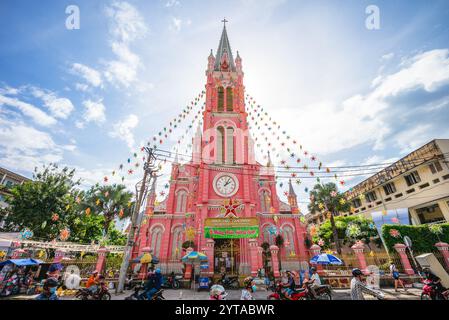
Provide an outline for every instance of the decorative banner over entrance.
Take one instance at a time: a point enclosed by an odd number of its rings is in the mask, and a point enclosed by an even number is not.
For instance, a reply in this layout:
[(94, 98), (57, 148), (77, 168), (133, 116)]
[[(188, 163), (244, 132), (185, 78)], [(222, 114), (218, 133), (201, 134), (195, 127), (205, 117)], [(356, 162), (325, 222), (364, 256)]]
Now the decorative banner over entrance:
[(259, 237), (259, 222), (258, 218), (206, 218), (205, 221), (205, 225), (204, 229), (206, 238), (223, 239), (255, 238)]

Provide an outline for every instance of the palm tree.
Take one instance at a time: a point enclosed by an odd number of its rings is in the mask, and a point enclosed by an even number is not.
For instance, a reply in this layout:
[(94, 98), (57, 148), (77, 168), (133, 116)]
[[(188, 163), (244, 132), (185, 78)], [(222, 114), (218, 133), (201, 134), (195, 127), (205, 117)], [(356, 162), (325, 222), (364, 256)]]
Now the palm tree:
[(270, 248), (270, 244), (267, 242), (263, 242), (261, 245), (261, 246), (263, 250), (263, 258), (264, 256), (263, 263), (264, 268), (267, 272), (268, 268), (268, 260), (271, 255), (271, 253), (269, 249)]
[(133, 195), (131, 192), (127, 191), (125, 186), (116, 184), (105, 186), (100, 186), (97, 184), (87, 191), (83, 200), (82, 205), (84, 209), (90, 208), (91, 214), (103, 215), (104, 219), (103, 228), (105, 236), (108, 234), (109, 228), (112, 221), (116, 218), (123, 219), (129, 217), (131, 214), (134, 203), (132, 201)]
[(333, 238), (335, 243), (336, 249), (339, 254), (341, 254), (341, 248), (338, 237), (338, 232), (335, 223), (334, 216), (338, 215), (340, 211), (341, 212), (348, 212), (351, 207), (344, 197), (342, 193), (339, 192), (337, 187), (335, 183), (330, 182), (326, 184), (316, 184), (310, 192), (310, 197), (311, 201), (308, 207), (309, 211), (312, 213), (319, 211), (328, 213), (332, 229)]

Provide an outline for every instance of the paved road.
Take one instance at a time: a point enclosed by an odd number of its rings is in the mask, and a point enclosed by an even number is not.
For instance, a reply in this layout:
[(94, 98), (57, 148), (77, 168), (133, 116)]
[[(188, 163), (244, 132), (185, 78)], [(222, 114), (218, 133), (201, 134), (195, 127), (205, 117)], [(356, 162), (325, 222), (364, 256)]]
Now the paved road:
[[(209, 293), (206, 291), (194, 292), (190, 290), (181, 289), (179, 290), (165, 290), (163, 294), (167, 300), (209, 300)], [(382, 290), (385, 294), (385, 300), (420, 300), (421, 289), (413, 289), (408, 289), (407, 294), (402, 290), (396, 293), (393, 289), (386, 289)], [(350, 300), (350, 289), (337, 289), (333, 291), (333, 300)], [(260, 290), (255, 292), (254, 297), (258, 300), (267, 300), (267, 297), (272, 291)], [(227, 290), (228, 296), (228, 300), (240, 300), (241, 290)], [(118, 295), (112, 292), (112, 300), (122, 300), (127, 296), (131, 295), (132, 291), (131, 291)], [(375, 300), (376, 298), (366, 295), (364, 296), (368, 300)], [(72, 299), (72, 297), (63, 297), (63, 299)]]
[[(165, 290), (163, 294), (167, 300), (209, 300), (209, 295), (208, 291), (193, 292), (192, 290), (181, 289), (179, 290)], [(420, 300), (421, 289), (410, 288), (406, 293), (402, 290), (396, 293), (393, 289), (382, 289), (385, 295), (385, 300)], [(350, 289), (333, 289), (333, 300), (350, 300)], [(262, 289), (254, 293), (255, 300), (266, 300), (271, 291), (267, 291)], [(228, 290), (228, 300), (240, 300), (241, 290)], [(124, 300), (124, 298), (132, 294), (132, 291), (128, 291), (119, 295), (112, 293), (112, 300)], [(35, 296), (20, 295), (10, 298), (16, 300), (29, 300), (34, 298)], [(74, 296), (62, 296), (61, 299), (66, 300), (72, 300)], [(375, 300), (376, 298), (366, 295), (364, 296), (368, 300)]]

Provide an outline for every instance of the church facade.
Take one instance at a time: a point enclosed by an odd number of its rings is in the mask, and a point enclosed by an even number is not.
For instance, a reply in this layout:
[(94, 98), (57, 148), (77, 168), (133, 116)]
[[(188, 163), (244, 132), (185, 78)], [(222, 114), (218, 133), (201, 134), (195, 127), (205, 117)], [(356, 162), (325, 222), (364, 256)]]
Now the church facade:
[[(280, 256), (282, 269), (299, 270), (301, 262), (307, 261), (308, 252), (305, 243), (307, 226), (301, 221), (295, 192), (290, 182), (288, 203), (281, 202), (277, 194), (275, 170), (269, 155), (267, 164), (260, 164), (255, 160), (253, 139), (249, 133), (245, 106), (242, 61), (238, 51), (235, 60), (233, 55), (225, 26), (224, 26), (217, 52), (208, 56), (205, 109), (202, 116), (202, 128), (198, 127), (193, 139), (191, 160), (186, 163), (180, 163), (177, 155), (172, 164), (169, 191), (167, 196), (162, 202), (155, 204), (156, 192), (156, 183), (151, 187), (143, 220), (140, 227), (133, 253), (134, 258), (149, 250), (161, 261), (159, 265), (163, 272), (181, 272), (183, 265), (180, 259), (186, 252), (186, 242), (190, 240), (191, 249), (205, 253), (208, 258), (208, 269), (204, 270), (211, 275), (221, 272), (244, 275), (255, 274), (258, 269), (268, 265), (276, 275)], [(271, 260), (267, 262), (263, 260), (263, 243), (270, 244)], [(285, 242), (278, 248), (274, 242), (279, 233)]]

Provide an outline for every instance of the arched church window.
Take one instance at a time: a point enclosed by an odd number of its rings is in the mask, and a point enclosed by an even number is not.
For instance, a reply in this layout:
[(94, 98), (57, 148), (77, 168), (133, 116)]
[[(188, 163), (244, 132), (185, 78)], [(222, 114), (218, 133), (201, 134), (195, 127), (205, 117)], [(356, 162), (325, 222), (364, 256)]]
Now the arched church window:
[(177, 194), (176, 209), (175, 213), (185, 213), (187, 210), (187, 192), (184, 190), (180, 190)]
[(224, 110), (224, 89), (223, 87), (219, 87), (218, 90), (218, 104), (217, 108), (218, 112), (223, 112)]
[(271, 245), (275, 244), (275, 235), (270, 232), (270, 229), (273, 228), (273, 225), (268, 225), (270, 226), (266, 226), (263, 230), (263, 241), (269, 243)]
[(292, 227), (288, 225), (287, 225), (282, 228), (283, 232), (285, 249), (286, 249), (286, 254), (288, 255), (295, 252), (294, 232)]
[(226, 92), (226, 107), (227, 111), (233, 111), (233, 91), (232, 87), (227, 87)]
[(217, 128), (217, 132), (216, 137), (217, 135), (216, 146), (216, 162), (219, 163), (224, 163), (225, 161), (225, 132), (224, 128), (220, 126), (220, 127)]
[(162, 227), (158, 226), (153, 229), (151, 233), (151, 243), (150, 247), (155, 256), (158, 257), (160, 256), (160, 250), (163, 232), (163, 231)]
[(235, 163), (234, 150), (234, 130), (232, 127), (228, 127), (226, 131), (226, 140), (227, 144), (226, 151), (226, 162), (227, 164), (231, 164)]
[(270, 194), (267, 190), (263, 190), (259, 193), (260, 199), (261, 211), (262, 213), (266, 213), (270, 212), (271, 204), (271, 199)]
[(182, 241), (183, 231), (181, 226), (179, 226), (174, 229), (172, 239), (172, 251), (171, 249), (172, 255), (172, 259), (174, 260), (178, 260), (181, 258), (182, 252)]

